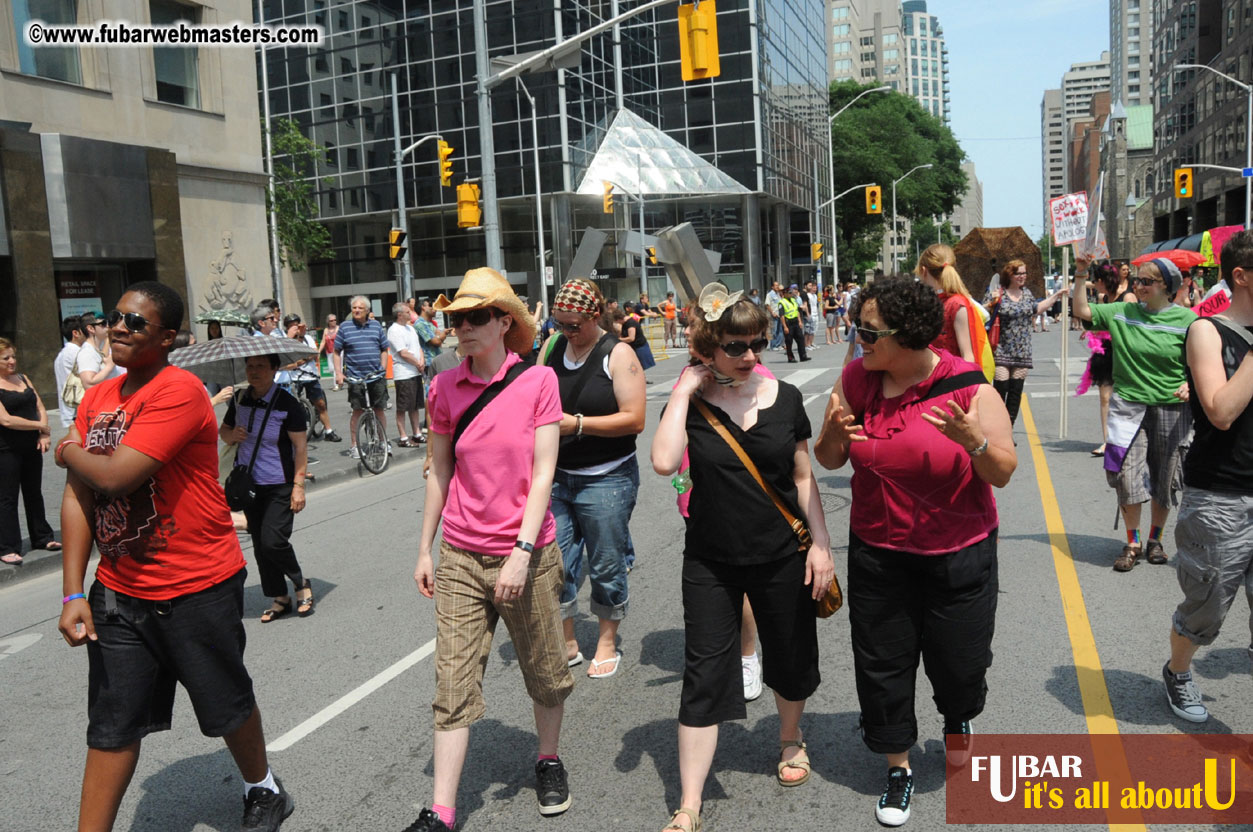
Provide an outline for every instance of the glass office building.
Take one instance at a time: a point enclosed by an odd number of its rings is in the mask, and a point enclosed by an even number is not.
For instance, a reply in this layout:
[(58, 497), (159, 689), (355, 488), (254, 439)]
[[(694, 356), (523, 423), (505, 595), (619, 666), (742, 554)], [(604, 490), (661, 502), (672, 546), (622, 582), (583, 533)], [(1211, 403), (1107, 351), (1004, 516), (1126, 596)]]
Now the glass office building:
[[(735, 179), (749, 192), (740, 195), (644, 196), (645, 232), (689, 220), (705, 246), (722, 254), (721, 276), (732, 286), (765, 286), (771, 278), (789, 282), (814, 275), (808, 243), (830, 241), (826, 223), (815, 228), (814, 206), (828, 199), (826, 63), (822, 0), (720, 0), (717, 12), (722, 75), (706, 81), (681, 82), (676, 8), (664, 6), (583, 43), (578, 68), (522, 76), (536, 103), (547, 264), (553, 271), (549, 292), (564, 279), (584, 228), (638, 229), (638, 205), (620, 197), (616, 214), (603, 214), (600, 197), (577, 195), (589, 158), (621, 109), (626, 108)], [(477, 177), (481, 171), (472, 0), (262, 0), (266, 23), (320, 24), (328, 36), (317, 49), (272, 49), (264, 54), (271, 118), (290, 118), (327, 151), (325, 163), (312, 172), (322, 219), (330, 229), (336, 257), (311, 264), (306, 278), (315, 316), (341, 311), (351, 294), (368, 293), (386, 309), (395, 297), (396, 266), (387, 257), (387, 234), (398, 206), (391, 87), (395, 77), (402, 147), (435, 133), (454, 147), (454, 183)], [(406, 158), (402, 173), (415, 294), (426, 297), (455, 288), (465, 270), (486, 263), (483, 232), (457, 228), (455, 188), (440, 187), (435, 141), (426, 142)], [(519, 291), (536, 292), (540, 281), (530, 111), (526, 96), (511, 82), (490, 93), (504, 268)], [(640, 4), (635, 0), (485, 0), (488, 53), (493, 58), (540, 50)], [(638, 292), (640, 260), (611, 244), (603, 252), (596, 276), (614, 296)], [(655, 296), (667, 287), (663, 270), (651, 266), (646, 283)]]

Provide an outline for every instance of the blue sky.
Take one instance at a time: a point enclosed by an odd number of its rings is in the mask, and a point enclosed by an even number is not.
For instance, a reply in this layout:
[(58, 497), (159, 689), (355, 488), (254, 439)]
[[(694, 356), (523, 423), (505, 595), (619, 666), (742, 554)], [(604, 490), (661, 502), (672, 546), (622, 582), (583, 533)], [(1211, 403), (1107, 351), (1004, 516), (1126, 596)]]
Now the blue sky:
[(1073, 62), (1096, 60), (1109, 46), (1109, 4), (1098, 0), (1027, 0), (1018, 4), (990, 0), (928, 0), (928, 12), (939, 18), (949, 50), (952, 106), (951, 128), (969, 157), (974, 161), (984, 188), (984, 226), (993, 227), (1022, 225), (1034, 239), (1040, 235), (1043, 203), (1041, 174), (1040, 105), (1044, 89), (1059, 87), (1061, 76)]

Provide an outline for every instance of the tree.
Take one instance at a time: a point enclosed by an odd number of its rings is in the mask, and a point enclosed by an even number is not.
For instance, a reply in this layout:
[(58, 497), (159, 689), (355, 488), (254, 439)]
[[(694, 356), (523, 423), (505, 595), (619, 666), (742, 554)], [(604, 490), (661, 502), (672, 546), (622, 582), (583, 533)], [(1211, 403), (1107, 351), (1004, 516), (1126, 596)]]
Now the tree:
[[(317, 164), (326, 162), (326, 150), (303, 135), (296, 123), (288, 118), (273, 121), (272, 143), (274, 182), (273, 208), (276, 219), (281, 261), (293, 271), (302, 271), (311, 259), (329, 259), (335, 256), (329, 231), (318, 219), (319, 212), (314, 193)], [(333, 181), (322, 177), (321, 182), (328, 185)], [(271, 208), (270, 197), (267, 191), (267, 209)]]
[(1036, 244), (1040, 252), (1041, 260), (1046, 275), (1051, 275), (1060, 270), (1060, 248), (1052, 245), (1051, 233), (1046, 229), (1042, 235), (1037, 239)]
[[(891, 223), (891, 183), (919, 164), (933, 164), (933, 169), (918, 172), (897, 186), (897, 216), (917, 223), (952, 211), (967, 190), (967, 177), (960, 167), (965, 155), (950, 129), (912, 98), (897, 92), (867, 95), (833, 121), (832, 133), (835, 161), (833, 195), (866, 182), (883, 186), (884, 214), (867, 214), (860, 194), (854, 193), (837, 202), (840, 255), (847, 254), (857, 272), (875, 266), (886, 223)], [(830, 113), (836, 112), (869, 86), (846, 81), (832, 84), (829, 90)], [(843, 270), (850, 265), (841, 255)]]
[(905, 250), (902, 250), (900, 258), (900, 272), (909, 273), (914, 271), (919, 254), (929, 246), (938, 242), (953, 246), (960, 240), (953, 231), (951, 223), (945, 219), (938, 227), (931, 216), (912, 222), (911, 235)]

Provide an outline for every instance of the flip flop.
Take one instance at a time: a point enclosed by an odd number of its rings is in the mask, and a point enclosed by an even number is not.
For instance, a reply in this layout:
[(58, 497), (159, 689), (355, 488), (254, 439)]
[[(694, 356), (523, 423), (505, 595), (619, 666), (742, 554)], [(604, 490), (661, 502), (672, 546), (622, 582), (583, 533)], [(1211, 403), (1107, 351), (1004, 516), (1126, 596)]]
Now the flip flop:
[(58, 541), (52, 540), (43, 545), (41, 548), (47, 551), (61, 551), (63, 548), (62, 544)]
[[(589, 668), (588, 677), (592, 679), (606, 679), (615, 675), (618, 671), (622, 657), (622, 653), (618, 650), (613, 658), (607, 660), (599, 661), (593, 659), (590, 663)], [(594, 674), (590, 672), (598, 667), (612, 663), (614, 666), (611, 671), (601, 674)]]
[(1104, 444), (1098, 448), (1093, 449), (1090, 453), (1094, 457), (1103, 457), (1105, 454), (1105, 446)]
[(291, 601), (283, 602), (274, 600), (271, 607), (264, 611), (260, 619), (261, 623), (269, 623), (288, 614), (292, 611), (293, 605)]
[(21, 555), (15, 552), (11, 552), (0, 556), (0, 562), (11, 565), (20, 565), (23, 563), (23, 559)]
[(568, 667), (573, 667), (579, 665), (583, 663), (585, 659), (583, 655), (580, 650), (573, 658), (568, 659)]

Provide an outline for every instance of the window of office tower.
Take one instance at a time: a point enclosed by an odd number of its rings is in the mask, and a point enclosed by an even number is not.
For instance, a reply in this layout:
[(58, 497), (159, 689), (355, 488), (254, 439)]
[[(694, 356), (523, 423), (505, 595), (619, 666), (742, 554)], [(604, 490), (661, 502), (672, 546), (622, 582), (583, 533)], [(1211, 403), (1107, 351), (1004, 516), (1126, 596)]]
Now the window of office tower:
[(22, 33), (27, 23), (38, 20), (51, 25), (77, 25), (77, 0), (12, 0), (12, 5), (18, 51), (19, 69), (24, 74), (64, 81), (76, 84), (82, 84), (79, 50), (74, 47), (45, 47), (36, 48), (26, 43)]
[[(198, 74), (198, 48), (153, 47), (153, 54), (157, 99), (163, 102), (196, 108), (200, 105)], [(181, 20), (194, 24), (199, 22), (199, 9), (166, 0), (149, 0), (150, 18), (153, 25), (171, 25)]]

